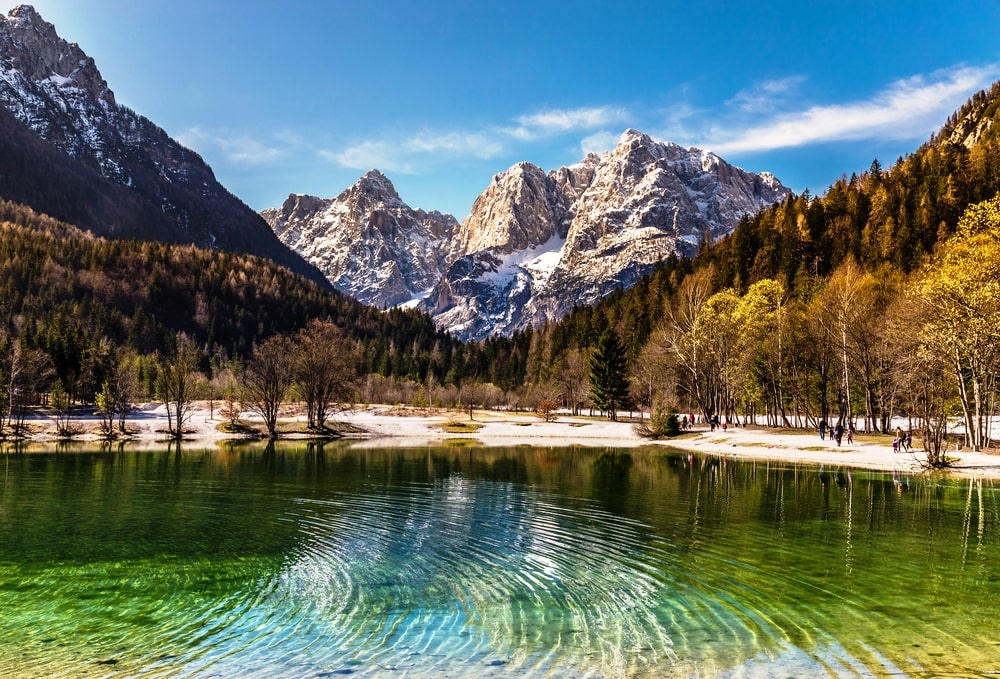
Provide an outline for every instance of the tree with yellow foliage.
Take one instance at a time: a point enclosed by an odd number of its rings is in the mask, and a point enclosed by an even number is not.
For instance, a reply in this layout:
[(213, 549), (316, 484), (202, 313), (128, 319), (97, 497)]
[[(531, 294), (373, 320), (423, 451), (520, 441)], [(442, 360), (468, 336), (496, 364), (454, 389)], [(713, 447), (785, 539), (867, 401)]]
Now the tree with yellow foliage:
[(959, 222), (957, 232), (945, 245), (915, 284), (916, 297), (922, 302), (926, 319), (920, 332), (924, 346), (948, 358), (956, 380), (966, 432), (967, 444), (977, 451), (988, 444), (990, 439), (989, 418), (993, 412), (1000, 366), (1000, 195), (968, 208)]

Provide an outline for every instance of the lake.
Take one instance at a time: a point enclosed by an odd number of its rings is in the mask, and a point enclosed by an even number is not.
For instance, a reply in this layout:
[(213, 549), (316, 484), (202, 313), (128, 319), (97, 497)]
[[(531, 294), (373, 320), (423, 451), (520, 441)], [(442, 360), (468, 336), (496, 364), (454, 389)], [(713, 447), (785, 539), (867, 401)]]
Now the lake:
[(994, 676), (1000, 672), (1000, 490), (995, 482), (694, 456), (657, 450), (460, 446), (412, 449), (364, 449), (345, 444), (286, 443), (153, 450), (65, 448), (0, 454), (0, 676), (391, 677), (938, 676), (944, 674)]

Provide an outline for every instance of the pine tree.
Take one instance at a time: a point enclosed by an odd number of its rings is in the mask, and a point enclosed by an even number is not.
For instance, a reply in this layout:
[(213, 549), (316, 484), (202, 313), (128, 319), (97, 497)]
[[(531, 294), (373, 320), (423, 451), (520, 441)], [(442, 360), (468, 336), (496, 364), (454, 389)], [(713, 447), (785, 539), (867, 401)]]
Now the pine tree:
[(597, 347), (590, 360), (591, 399), (596, 407), (607, 414), (612, 421), (617, 421), (617, 412), (629, 405), (625, 349), (616, 333), (610, 330), (602, 334), (598, 341)]

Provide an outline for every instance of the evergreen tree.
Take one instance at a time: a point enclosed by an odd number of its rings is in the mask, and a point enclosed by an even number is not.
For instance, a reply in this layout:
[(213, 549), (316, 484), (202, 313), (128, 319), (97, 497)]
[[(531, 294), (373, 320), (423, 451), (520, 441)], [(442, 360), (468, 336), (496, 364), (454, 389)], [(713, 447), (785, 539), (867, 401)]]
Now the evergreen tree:
[(597, 346), (589, 362), (590, 371), (591, 397), (594, 404), (601, 412), (606, 412), (612, 421), (617, 421), (617, 410), (629, 407), (629, 387), (626, 368), (626, 353), (623, 345), (615, 332), (608, 330), (599, 338)]

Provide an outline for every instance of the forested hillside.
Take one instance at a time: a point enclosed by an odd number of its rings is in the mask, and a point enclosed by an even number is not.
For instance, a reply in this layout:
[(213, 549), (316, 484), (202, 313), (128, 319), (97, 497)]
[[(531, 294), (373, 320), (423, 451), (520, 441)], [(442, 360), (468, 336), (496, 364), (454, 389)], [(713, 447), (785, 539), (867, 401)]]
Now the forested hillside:
[(940, 132), (909, 157), (898, 159), (889, 170), (884, 170), (876, 159), (868, 171), (837, 181), (819, 200), (807, 195), (796, 197), (744, 221), (726, 241), (699, 257), (699, 264), (716, 263), (718, 284), (742, 288), (762, 278), (782, 276), (793, 290), (811, 276), (826, 277), (850, 256), (869, 270), (885, 264), (905, 273), (920, 268), (943, 240), (954, 232), (960, 216), (967, 206), (993, 197), (1000, 189), (1000, 125), (996, 124), (1000, 102), (1000, 82), (987, 91), (980, 92), (950, 119)]
[[(91, 401), (105, 379), (117, 349), (127, 349), (140, 356), (170, 355), (179, 332), (189, 337), (202, 349), (202, 367), (207, 373), (211, 363), (247, 357), (256, 342), (278, 333), (291, 333), (305, 326), (309, 319), (328, 319), (361, 347), (361, 370), (398, 378), (424, 379), (429, 372), (441, 380), (457, 378), (448, 370), (464, 370), (465, 347), (435, 329), (426, 315), (400, 309), (385, 313), (338, 295), (265, 259), (187, 246), (96, 237), (12, 203), (0, 202), (0, 355), (4, 384), (9, 384), (13, 350), (38, 351), (51, 360), (52, 379), (59, 378), (79, 400)], [(154, 375), (145, 380), (152, 386)]]

